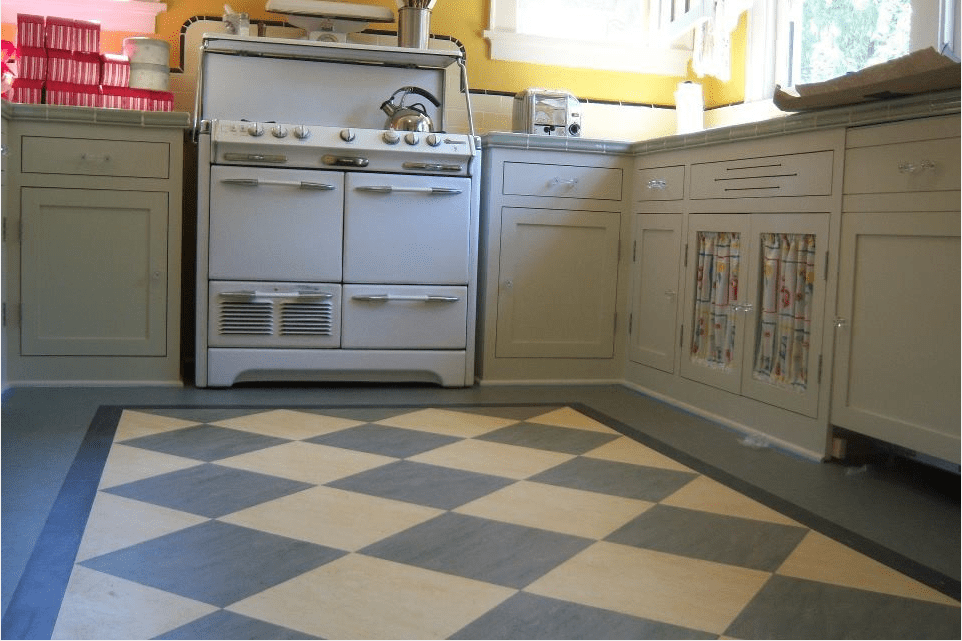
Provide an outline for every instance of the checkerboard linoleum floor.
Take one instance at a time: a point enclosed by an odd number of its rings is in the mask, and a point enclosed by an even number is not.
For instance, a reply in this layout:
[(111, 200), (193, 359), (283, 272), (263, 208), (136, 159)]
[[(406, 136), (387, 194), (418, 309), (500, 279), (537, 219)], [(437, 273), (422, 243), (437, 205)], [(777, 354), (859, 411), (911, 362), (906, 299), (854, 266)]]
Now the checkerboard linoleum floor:
[(131, 409), (122, 412), (53, 632), (54, 638), (911, 638), (959, 638), (959, 602), (771, 509), (569, 407), (472, 407), (468, 408), (273, 409)]

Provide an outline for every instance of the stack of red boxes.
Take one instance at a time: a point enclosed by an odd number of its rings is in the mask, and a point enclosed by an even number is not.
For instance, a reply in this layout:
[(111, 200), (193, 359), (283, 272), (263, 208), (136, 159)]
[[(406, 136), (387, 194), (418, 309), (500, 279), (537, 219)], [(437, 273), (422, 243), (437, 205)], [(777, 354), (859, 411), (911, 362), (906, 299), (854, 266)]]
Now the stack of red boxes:
[(13, 102), (26, 103), (41, 103), (44, 83), (46, 76), (47, 66), (44, 29), (45, 23), (43, 16), (18, 14), (17, 46), (18, 50), (18, 76), (13, 82), (10, 98)]
[(101, 55), (102, 106), (108, 108), (131, 109), (131, 90), (128, 86), (130, 75), (130, 62), (127, 56), (120, 54), (105, 54)]
[(102, 106), (100, 83), (100, 24), (96, 22), (52, 17), (46, 17), (45, 30), (47, 53), (46, 103), (50, 104), (93, 107)]

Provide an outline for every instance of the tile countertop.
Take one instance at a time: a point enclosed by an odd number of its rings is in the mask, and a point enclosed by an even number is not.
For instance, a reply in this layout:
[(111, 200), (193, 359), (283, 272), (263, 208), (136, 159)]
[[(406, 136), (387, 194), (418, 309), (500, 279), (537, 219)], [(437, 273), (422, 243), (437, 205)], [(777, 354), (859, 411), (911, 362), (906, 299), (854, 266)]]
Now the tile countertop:
[(18, 120), (25, 120), (115, 125), (190, 129), (193, 125), (191, 115), (185, 112), (144, 111), (35, 104), (11, 103), (5, 100), (0, 105), (3, 118)]
[(834, 108), (787, 114), (783, 117), (742, 124), (713, 128), (694, 133), (675, 135), (634, 142), (532, 135), (528, 134), (494, 132), (481, 136), (483, 147), (559, 150), (606, 154), (641, 154), (742, 140), (762, 138), (822, 129), (873, 124), (905, 119), (960, 113), (960, 90), (945, 91)]

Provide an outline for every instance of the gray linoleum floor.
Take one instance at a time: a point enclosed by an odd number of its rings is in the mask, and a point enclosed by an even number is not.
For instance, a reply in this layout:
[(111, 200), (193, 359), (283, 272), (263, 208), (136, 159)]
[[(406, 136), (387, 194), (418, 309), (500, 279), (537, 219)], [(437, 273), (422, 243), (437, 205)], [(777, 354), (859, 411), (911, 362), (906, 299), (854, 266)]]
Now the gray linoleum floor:
[(370, 405), (496, 403), (580, 403), (630, 426), (769, 494), (774, 501), (783, 501), (822, 518), (885, 550), (959, 580), (960, 572), (959, 476), (888, 455), (852, 465), (807, 461), (773, 448), (748, 446), (742, 435), (616, 385), (443, 388), (415, 385), (328, 385), (324, 386), (256, 386), (227, 389), (76, 387), (13, 388), (2, 395), (2, 592), (4, 612), (90, 422), (100, 405), (248, 405), (259, 406)]

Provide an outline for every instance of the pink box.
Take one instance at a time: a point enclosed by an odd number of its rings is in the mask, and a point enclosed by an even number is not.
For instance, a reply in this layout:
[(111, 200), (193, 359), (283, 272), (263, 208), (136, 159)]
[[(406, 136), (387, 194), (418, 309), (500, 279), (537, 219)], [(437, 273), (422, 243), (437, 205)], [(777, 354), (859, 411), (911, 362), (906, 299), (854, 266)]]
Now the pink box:
[(102, 103), (101, 91), (99, 85), (86, 85), (67, 83), (48, 82), (46, 88), (46, 104), (91, 107), (100, 107)]
[(131, 102), (132, 90), (126, 87), (105, 85), (101, 87), (102, 93), (102, 107), (106, 108), (123, 109), (131, 109)]
[(47, 76), (47, 54), (45, 48), (25, 47), (21, 47), (19, 50), (17, 66), (17, 77), (27, 80), (44, 80)]
[(46, 17), (45, 29), (46, 48), (85, 53), (98, 53), (100, 42), (100, 26), (98, 22), (52, 17)]
[(45, 20), (43, 16), (39, 16), (27, 14), (17, 14), (17, 42), (18, 48), (45, 48)]
[(173, 111), (173, 105), (174, 97), (172, 92), (156, 91), (151, 91), (151, 98), (150, 111)]
[(47, 52), (47, 80), (54, 82), (91, 85), (100, 84), (100, 55), (50, 49)]
[(14, 79), (12, 87), (8, 93), (9, 97), (12, 102), (21, 103), (40, 104), (42, 100), (44, 80), (32, 80), (20, 78)]
[(111, 54), (105, 53), (100, 55), (101, 61), (101, 84), (105, 86), (118, 87), (127, 87), (129, 84), (130, 72), (130, 62), (127, 56), (119, 54)]

